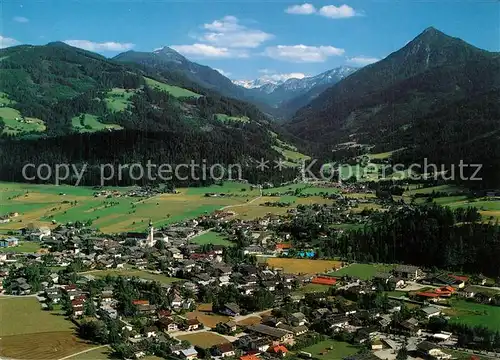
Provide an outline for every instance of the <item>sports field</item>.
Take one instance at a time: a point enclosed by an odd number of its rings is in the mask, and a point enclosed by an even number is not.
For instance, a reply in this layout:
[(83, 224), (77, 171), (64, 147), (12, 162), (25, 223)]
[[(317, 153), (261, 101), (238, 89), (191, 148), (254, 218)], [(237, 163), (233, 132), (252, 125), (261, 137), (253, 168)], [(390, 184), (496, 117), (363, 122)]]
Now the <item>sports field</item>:
[(313, 260), (305, 259), (283, 258), (268, 258), (266, 262), (270, 267), (277, 268), (282, 268), (285, 273), (304, 274), (315, 274), (320, 273), (331, 272), (332, 270), (340, 267), (341, 263), (340, 261), (328, 260)]
[(206, 244), (221, 245), (229, 246), (233, 245), (230, 241), (226, 239), (226, 237), (218, 233), (213, 231), (209, 231), (209, 232), (203, 234), (195, 237), (190, 240), (191, 243), (202, 245)]
[(301, 350), (305, 352), (311, 353), (313, 357), (323, 360), (341, 360), (348, 356), (355, 354), (359, 351), (359, 348), (344, 342), (340, 342), (333, 340), (326, 340), (305, 348)]
[(349, 276), (356, 277), (363, 280), (368, 280), (372, 278), (376, 273), (385, 272), (389, 272), (394, 269), (395, 265), (379, 264), (353, 264), (333, 272), (332, 271), (331, 275), (338, 276), (342, 276), (346, 275)]
[(180, 340), (184, 340), (188, 341), (192, 344), (206, 349), (216, 345), (224, 343), (228, 343), (229, 341), (220, 335), (213, 332), (205, 331), (207, 332), (200, 332), (192, 334), (184, 335), (177, 337)]
[(0, 332), (0, 355), (8, 358), (23, 359), (58, 359), (91, 348), (93, 346), (86, 343), (76, 337), (74, 331), (74, 325), (61, 314), (55, 311), (51, 312), (41, 310), (39, 302), (33, 296), (24, 298), (0, 298), (0, 317), (1, 321)]

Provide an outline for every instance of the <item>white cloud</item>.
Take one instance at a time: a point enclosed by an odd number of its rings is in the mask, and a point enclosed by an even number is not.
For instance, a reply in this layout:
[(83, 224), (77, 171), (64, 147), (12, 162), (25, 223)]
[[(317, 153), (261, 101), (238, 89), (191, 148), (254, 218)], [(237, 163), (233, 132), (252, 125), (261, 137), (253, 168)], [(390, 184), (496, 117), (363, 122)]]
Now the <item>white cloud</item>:
[(131, 49), (136, 45), (132, 43), (106, 42), (100, 43), (94, 42), (87, 40), (66, 40), (63, 42), (69, 45), (80, 48), (85, 50), (98, 52), (100, 51), (105, 52), (110, 51), (108, 52), (113, 52), (126, 51)]
[(286, 13), (291, 14), (308, 15), (316, 13), (316, 9), (313, 5), (308, 3), (305, 3), (301, 5), (295, 5), (291, 6), (286, 9), (285, 10)]
[(332, 18), (332, 19), (349, 18), (358, 15), (355, 10), (351, 7), (345, 4), (338, 7), (333, 5), (328, 5), (323, 7), (319, 9), (319, 14), (325, 17)]
[(303, 73), (296, 72), (298, 73), (289, 73), (275, 74), (265, 75), (259, 78), (261, 80), (267, 82), (283, 82), (291, 78), (302, 79), (307, 76)]
[(215, 58), (243, 58), (248, 57), (248, 53), (244, 51), (240, 51), (227, 48), (223, 47), (217, 47), (210, 45), (197, 43), (190, 45), (175, 45), (169, 46), (178, 52), (186, 56), (200, 57)]
[(203, 24), (203, 28), (210, 31), (219, 32), (231, 32), (238, 31), (244, 28), (239, 22), (238, 18), (231, 16), (226, 16), (219, 20), (216, 20), (209, 24)]
[(12, 38), (4, 37), (1, 34), (0, 36), (0, 48), (6, 48), (12, 46), (18, 45), (19, 43), (18, 41)]
[(266, 48), (264, 54), (274, 59), (287, 61), (301, 63), (314, 63), (326, 61), (329, 56), (339, 56), (344, 54), (345, 50), (331, 46), (307, 46), (302, 44), (300, 45), (280, 45)]
[(215, 68), (213, 69), (217, 71), (220, 73), (220, 74), (226, 77), (228, 77), (232, 74), (230, 72), (226, 72), (221, 69)]
[(380, 60), (379, 58), (362, 56), (358, 56), (356, 57), (348, 58), (347, 61), (350, 64), (360, 66), (365, 66), (379, 61)]
[(29, 19), (25, 17), (20, 16), (16, 16), (12, 19), (16, 22), (21, 23), (28, 23), (29, 21)]
[(264, 42), (273, 38), (273, 35), (257, 29), (251, 29), (239, 23), (239, 19), (233, 16), (227, 16), (219, 20), (216, 20), (209, 24), (204, 24), (203, 28), (207, 31), (196, 38), (200, 41), (209, 43), (215, 46), (235, 48), (255, 48), (260, 46)]

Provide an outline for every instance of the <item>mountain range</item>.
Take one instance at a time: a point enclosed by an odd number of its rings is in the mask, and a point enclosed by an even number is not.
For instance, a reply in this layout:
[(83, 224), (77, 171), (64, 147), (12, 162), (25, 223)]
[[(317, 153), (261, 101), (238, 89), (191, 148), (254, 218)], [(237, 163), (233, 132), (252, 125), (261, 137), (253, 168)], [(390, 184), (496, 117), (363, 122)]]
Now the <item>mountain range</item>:
[[(96, 163), (119, 158), (144, 159), (153, 151), (158, 160), (167, 159), (178, 161), (210, 154), (211, 161), (254, 161), (262, 157), (275, 158), (298, 148), (322, 159), (337, 159), (338, 144), (348, 144), (354, 155), (360, 148), (368, 152), (393, 152), (392, 160), (410, 164), (424, 159), (447, 166), (464, 162), (484, 165), (488, 176), (484, 186), (500, 183), (500, 101), (500, 54), (480, 49), (431, 27), (397, 51), (378, 62), (359, 69), (347, 67), (336, 68), (315, 76), (287, 80), (281, 83), (253, 83), (240, 86), (210, 67), (192, 62), (168, 47), (149, 52), (128, 51), (111, 59), (58, 42), (40, 46), (21, 45), (0, 50), (0, 72), (2, 76), (0, 91), (0, 146), (3, 168), (1, 178), (8, 179), (23, 162), (34, 156), (28, 149), (33, 149), (39, 161), (74, 160)], [(68, 149), (59, 154), (61, 144), (67, 145), (81, 143), (80, 152)], [(279, 118), (291, 118), (282, 124), (272, 120)], [(167, 146), (161, 139), (173, 142)]]

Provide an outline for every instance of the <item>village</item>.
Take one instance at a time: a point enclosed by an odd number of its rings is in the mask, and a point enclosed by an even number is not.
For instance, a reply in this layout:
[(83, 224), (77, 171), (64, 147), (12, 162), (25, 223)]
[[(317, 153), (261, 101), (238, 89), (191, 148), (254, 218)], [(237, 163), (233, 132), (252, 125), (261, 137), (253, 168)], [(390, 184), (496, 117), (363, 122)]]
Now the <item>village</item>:
[[(130, 232), (117, 235), (104, 235), (81, 223), (21, 230), (0, 241), (0, 247), (14, 249), (22, 242), (37, 242), (42, 248), (36, 252), (0, 252), (0, 279), (2, 295), (10, 297), (36, 297), (43, 312), (58, 309), (77, 326), (79, 336), (92, 343), (111, 346), (114, 356), (126, 359), (154, 356), (173, 359), (220, 358), (251, 360), (295, 357), (319, 359), (495, 359), (500, 357), (498, 340), (493, 333), (475, 334), (472, 339), (465, 339), (465, 330), (447, 321), (453, 316), (453, 303), (473, 302), (496, 310), (500, 300), (500, 289), (487, 283), (487, 277), (456, 274), (437, 269), (427, 269), (406, 265), (368, 264), (320, 259), (314, 246), (295, 248), (290, 241), (291, 234), (276, 229), (297, 215), (297, 210), (284, 215), (268, 215), (255, 220), (236, 220), (229, 211), (220, 210), (197, 218), (157, 229), (150, 223), (147, 232)], [(195, 239), (208, 233), (227, 239), (224, 245), (211, 243), (197, 244)], [(350, 270), (369, 265), (376, 270), (366, 276), (355, 276)], [(326, 206), (318, 212), (331, 210)], [(347, 219), (339, 215), (338, 221)]]

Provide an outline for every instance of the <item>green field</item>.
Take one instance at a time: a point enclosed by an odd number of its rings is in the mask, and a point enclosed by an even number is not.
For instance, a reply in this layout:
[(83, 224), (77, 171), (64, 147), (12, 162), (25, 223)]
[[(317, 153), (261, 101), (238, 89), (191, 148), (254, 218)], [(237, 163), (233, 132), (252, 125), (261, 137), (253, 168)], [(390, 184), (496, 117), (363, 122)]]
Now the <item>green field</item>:
[[(0, 224), (0, 232), (20, 229), (32, 223), (36, 226), (44, 226), (55, 227), (51, 222), (61, 223), (92, 220), (93, 226), (105, 233), (115, 233), (127, 231), (141, 231), (146, 229), (151, 218), (155, 227), (197, 217), (228, 206), (243, 204), (256, 197), (257, 190), (251, 191), (248, 185), (230, 182), (220, 186), (201, 188), (178, 189), (179, 193), (175, 194), (163, 194), (148, 198), (127, 197), (127, 196), (108, 198), (93, 196), (94, 190), (87, 187), (0, 183), (0, 206), (2, 213), (16, 212), (20, 215), (14, 218), (10, 223)], [(237, 196), (204, 197), (205, 192), (232, 193)], [(130, 188), (117, 189), (123, 194), (128, 192)], [(117, 188), (108, 188), (114, 190)]]
[(493, 330), (500, 331), (500, 307), (480, 304), (463, 300), (453, 301), (451, 309), (445, 311), (446, 314), (450, 316), (452, 321), (474, 326), (486, 326)]
[(351, 276), (359, 278), (363, 280), (368, 280), (372, 278), (376, 273), (383, 272), (388, 272), (394, 269), (394, 265), (380, 264), (353, 264), (334, 272), (330, 273), (331, 275), (338, 276), (345, 276), (343, 275)]
[(305, 348), (301, 350), (305, 352), (311, 353), (313, 357), (323, 360), (341, 360), (348, 356), (355, 354), (360, 350), (360, 348), (349, 344), (344, 342), (340, 342), (333, 340), (326, 340)]
[(250, 119), (248, 117), (244, 116), (231, 116), (224, 114), (216, 114), (216, 119), (221, 122), (227, 123), (236, 122), (242, 123), (246, 123), (250, 122)]
[(213, 231), (209, 231), (209, 232), (203, 234), (195, 237), (190, 240), (191, 243), (202, 245), (206, 244), (221, 245), (228, 246), (232, 246), (233, 244), (223, 236), (222, 235), (218, 233)]
[(19, 241), (19, 246), (6, 248), (0, 248), (0, 253), (32, 253), (37, 252), (40, 248), (40, 244), (36, 242), (28, 241)]
[(13, 297), (11, 298), (0, 298), (0, 356), (13, 359), (60, 359), (73, 354), (90, 349), (93, 347), (75, 336), (75, 325), (65, 318), (63, 314), (57, 311), (44, 311), (35, 297)]
[(154, 88), (164, 91), (175, 97), (193, 97), (197, 98), (201, 96), (189, 90), (183, 88), (162, 83), (150, 78), (145, 77), (146, 84), (151, 87)]
[(142, 270), (126, 269), (109, 269), (105, 270), (96, 270), (83, 273), (89, 275), (96, 277), (101, 278), (108, 276), (121, 276), (129, 278), (135, 277), (146, 280), (157, 281), (163, 284), (168, 284), (179, 281), (182, 281), (182, 279), (175, 278), (166, 276), (162, 274), (154, 274), (147, 271)]
[[(105, 347), (100, 347), (75, 356), (71, 356), (68, 360), (107, 360), (114, 359), (112, 356), (112, 350), (107, 346), (103, 346)], [(143, 360), (144, 360), (148, 358), (144, 357)]]
[(83, 120), (80, 116), (76, 116), (72, 118), (72, 128), (79, 132), (93, 132), (105, 130), (109, 129), (112, 130), (119, 130), (123, 128), (119, 125), (113, 124), (104, 124), (98, 121), (97, 116), (89, 114), (83, 114)]
[(128, 90), (121, 88), (114, 88), (107, 93), (105, 99), (107, 107), (112, 111), (117, 111), (115, 112), (124, 111), (129, 105), (133, 105), (130, 99), (136, 92), (132, 90)]
[(40, 304), (36, 298), (32, 297), (12, 297), (6, 298), (0, 298), (0, 317), (1, 321), (0, 332), (0, 337), (32, 333), (38, 333), (58, 331), (72, 331), (74, 324), (67, 320), (59, 313), (55, 311), (54, 312), (42, 311)]
[(18, 110), (8, 107), (0, 107), (0, 117), (5, 125), (2, 133), (17, 135), (26, 132), (42, 132), (46, 130), (45, 124), (42, 120), (34, 118), (27, 117), (23, 118)]

